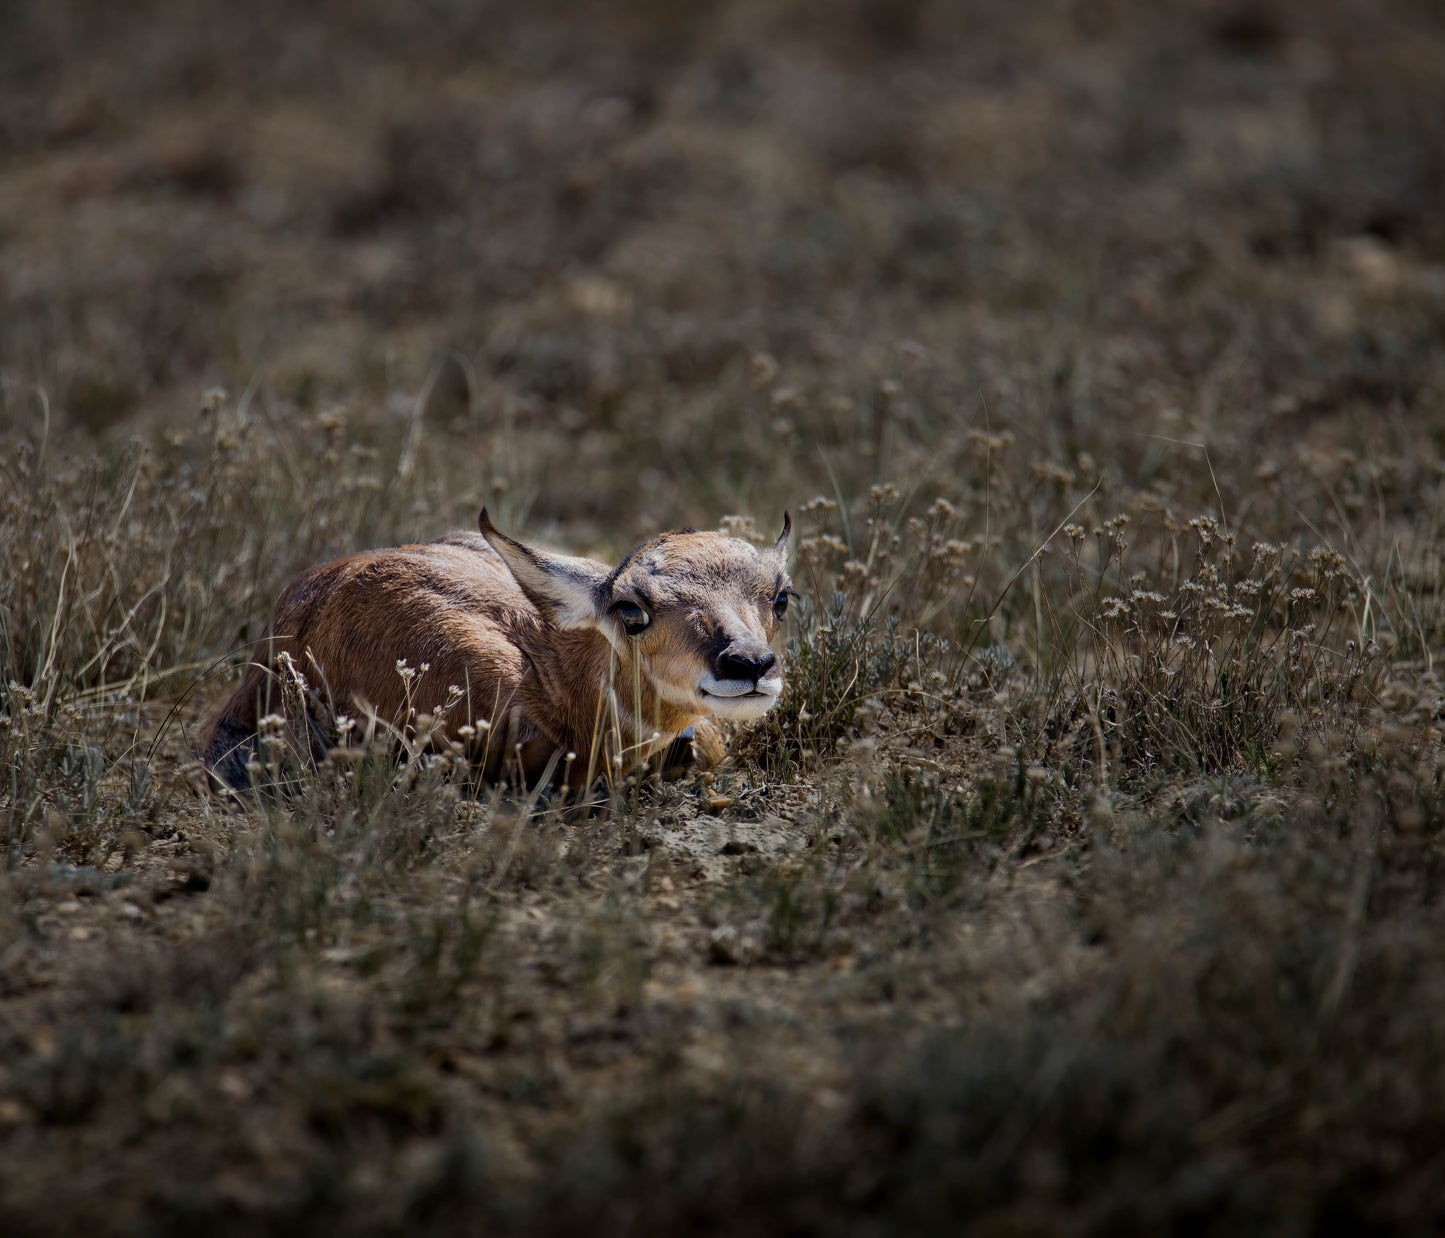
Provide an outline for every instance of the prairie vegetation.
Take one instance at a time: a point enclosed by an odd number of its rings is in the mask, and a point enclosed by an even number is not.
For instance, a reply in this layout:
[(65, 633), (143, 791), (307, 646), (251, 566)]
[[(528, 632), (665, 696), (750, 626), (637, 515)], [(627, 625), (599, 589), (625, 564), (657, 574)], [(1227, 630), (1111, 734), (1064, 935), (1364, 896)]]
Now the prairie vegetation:
[[(1445, 1222), (1445, 786), (1445, 687), (1445, 25), (1429, 3), (785, 3), (522, 5), (105, 6), (75, 0), (11, 8), (0, 60), (0, 1210), (5, 1232), (905, 1232), (965, 1224), (981, 1232), (1420, 1231)], [(229, 810), (207, 796), (192, 749), (291, 575), (332, 555), (471, 528), (483, 502), (509, 532), (607, 558), (663, 527), (719, 527), (770, 541), (787, 507), (798, 529), (784, 696), (710, 782), (630, 780), (595, 814), (478, 785), (418, 741), (297, 762), (278, 725), (267, 758), (274, 787)]]

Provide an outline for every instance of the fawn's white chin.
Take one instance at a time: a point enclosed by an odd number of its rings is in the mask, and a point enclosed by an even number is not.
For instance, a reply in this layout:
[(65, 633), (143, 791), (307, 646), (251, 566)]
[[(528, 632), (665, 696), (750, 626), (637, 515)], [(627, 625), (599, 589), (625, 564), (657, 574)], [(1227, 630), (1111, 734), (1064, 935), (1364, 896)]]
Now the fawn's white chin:
[(762, 679), (755, 683), (745, 680), (720, 680), (706, 674), (698, 684), (698, 693), (705, 705), (717, 716), (733, 720), (750, 720), (761, 716), (776, 703), (782, 688), (781, 675)]

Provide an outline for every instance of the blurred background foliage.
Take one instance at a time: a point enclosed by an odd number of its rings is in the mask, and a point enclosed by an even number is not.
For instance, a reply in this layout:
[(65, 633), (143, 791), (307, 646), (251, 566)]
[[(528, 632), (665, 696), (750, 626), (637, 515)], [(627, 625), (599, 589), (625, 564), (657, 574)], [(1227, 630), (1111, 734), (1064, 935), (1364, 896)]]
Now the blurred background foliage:
[[(1162, 472), (1201, 501), (1212, 493), (1203, 464), (1164, 439), (1209, 443), (1229, 508), (1289, 501), (1327, 518), (1338, 447), (1384, 456), (1438, 430), (1445, 389), (1445, 34), (1436, 4), (1089, 0), (735, 0), (725, 3), (190, 3), (116, 6), (67, 0), (6, 0), (0, 67), (0, 419), (34, 436), (42, 390), (61, 442), (188, 424), (208, 386), (254, 392), (281, 422), (341, 404), (383, 436), (426, 398), (428, 424), (448, 434), (437, 454), (484, 485), (500, 477), (549, 520), (624, 537), (741, 508), (763, 515), (813, 494), (920, 476), (948, 493), (983, 484), (966, 430), (1008, 427), (1027, 463), (1099, 465), (1126, 488), (1144, 487)], [(473, 493), (434, 522), (470, 522)]]

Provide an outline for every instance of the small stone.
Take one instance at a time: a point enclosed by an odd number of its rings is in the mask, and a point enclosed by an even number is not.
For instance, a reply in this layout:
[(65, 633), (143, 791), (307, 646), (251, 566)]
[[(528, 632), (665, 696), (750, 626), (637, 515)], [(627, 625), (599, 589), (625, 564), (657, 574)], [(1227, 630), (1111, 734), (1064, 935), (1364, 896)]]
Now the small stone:
[(74, 899), (65, 899), (56, 904), (55, 909), (58, 913), (68, 915), (76, 913), (81, 909), (81, 905), (79, 901)]
[(743, 935), (733, 926), (724, 926), (715, 930), (709, 938), (708, 953), (709, 961), (715, 964), (733, 966), (750, 964), (759, 954), (757, 941), (751, 935)]
[(709, 960), (715, 964), (726, 965), (737, 965), (742, 962), (741, 939), (736, 928), (729, 926), (717, 928), (710, 936), (708, 950)]

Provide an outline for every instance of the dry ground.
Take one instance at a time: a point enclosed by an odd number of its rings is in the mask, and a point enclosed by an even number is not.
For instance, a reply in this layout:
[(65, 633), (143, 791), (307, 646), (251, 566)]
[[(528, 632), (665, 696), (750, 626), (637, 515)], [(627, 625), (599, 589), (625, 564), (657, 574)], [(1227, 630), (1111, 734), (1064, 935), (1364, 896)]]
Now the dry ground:
[[(0, 1221), (6, 1232), (893, 1232), (1437, 1231), (1445, 1220), (1445, 910), (1442, 900), (1445, 407), (1445, 24), (1431, 2), (827, 0), (677, 4), (98, 3), (0, 3), (0, 752)], [(632, 782), (590, 817), (480, 791), (435, 763), (383, 751), (314, 770), (276, 764), (286, 788), (227, 812), (202, 793), (189, 743), (230, 686), (282, 583), (333, 554), (470, 527), (483, 501), (509, 531), (605, 557), (668, 525), (772, 535), (786, 506), (799, 525), (786, 695), (712, 784)]]

